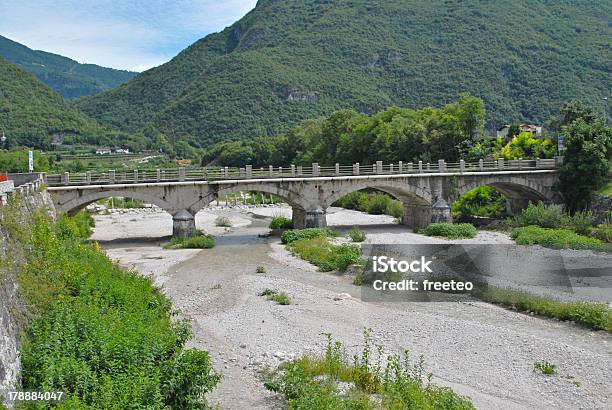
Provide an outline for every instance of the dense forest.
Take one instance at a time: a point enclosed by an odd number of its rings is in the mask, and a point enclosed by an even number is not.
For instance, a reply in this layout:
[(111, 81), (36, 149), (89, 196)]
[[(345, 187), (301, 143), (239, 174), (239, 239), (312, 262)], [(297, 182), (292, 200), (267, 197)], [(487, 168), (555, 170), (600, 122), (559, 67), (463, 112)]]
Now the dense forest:
[(81, 64), (71, 59), (55, 54), (37, 50), (34, 50), (0, 35), (0, 56), (10, 62), (33, 74), (41, 81), (53, 89), (65, 98), (69, 99), (96, 94), (118, 86), (132, 79), (138, 73), (102, 67), (92, 64)]
[(340, 109), (350, 109), (370, 115), (392, 106), (415, 108), (447, 105), (465, 91), (482, 98), (487, 106), (486, 126), (488, 130), (505, 123), (524, 120), (543, 124), (566, 101), (577, 97), (604, 111), (604, 98), (612, 87), (609, 19), (603, 17), (612, 15), (612, 2), (523, 0), (518, 1), (440, 0), (426, 2), (414, 0), (392, 0), (374, 3), (364, 0), (338, 2), (325, 0), (287, 1), (260, 0), (253, 11), (227, 29), (198, 41), (168, 63), (148, 71), (116, 89), (78, 101), (78, 106), (99, 121), (129, 131), (142, 131), (153, 140), (160, 131), (171, 141), (187, 140), (194, 148), (225, 140), (275, 135), (285, 132), (305, 119), (323, 116)]

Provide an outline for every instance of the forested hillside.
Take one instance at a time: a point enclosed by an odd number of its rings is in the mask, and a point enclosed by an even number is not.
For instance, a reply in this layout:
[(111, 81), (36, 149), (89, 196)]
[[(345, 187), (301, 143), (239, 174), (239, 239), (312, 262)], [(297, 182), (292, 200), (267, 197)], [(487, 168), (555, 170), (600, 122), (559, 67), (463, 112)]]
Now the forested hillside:
[(486, 125), (489, 129), (506, 122), (521, 120), (544, 122), (569, 99), (581, 99), (604, 111), (603, 99), (612, 87), (611, 75), (612, 2), (528, 0), (513, 1), (449, 0), (389, 0), (378, 2), (362, 0), (339, 1), (319, 0), (260, 0), (256, 8), (241, 20), (220, 33), (211, 35), (190, 46), (169, 63), (148, 71), (117, 89), (78, 101), (78, 106), (100, 121), (131, 131), (143, 130), (150, 138), (161, 131), (171, 140), (184, 139), (198, 147), (227, 139), (249, 138), (282, 133), (302, 120), (328, 114), (337, 109), (352, 108), (371, 115), (392, 105), (414, 108), (443, 105), (455, 100), (463, 90), (484, 99), (487, 109)]
[(55, 54), (37, 50), (33, 50), (23, 45), (4, 37), (0, 36), (0, 56), (33, 74), (40, 80), (52, 88), (65, 98), (69, 99), (84, 96), (96, 94), (118, 86), (132, 79), (138, 73), (108, 68), (92, 64), (81, 64), (71, 59)]
[(53, 133), (81, 134), (86, 133), (92, 134), (98, 132), (100, 127), (97, 123), (69, 104), (58, 94), (40, 82), (32, 75), (5, 60), (0, 57), (0, 128), (13, 144), (20, 143), (26, 143), (30, 145), (41, 146), (45, 145), (44, 140), (49, 140)]

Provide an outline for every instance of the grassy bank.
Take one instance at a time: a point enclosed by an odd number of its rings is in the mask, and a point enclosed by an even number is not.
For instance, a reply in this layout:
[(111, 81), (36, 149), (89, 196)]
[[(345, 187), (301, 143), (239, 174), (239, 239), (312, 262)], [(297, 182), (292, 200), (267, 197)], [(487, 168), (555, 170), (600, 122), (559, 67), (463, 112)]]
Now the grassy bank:
[(443, 223), (434, 223), (429, 225), (424, 229), (419, 232), (420, 233), (428, 236), (445, 238), (446, 239), (468, 239), (476, 237), (477, 231), (473, 225), (466, 223), (459, 224)]
[(547, 205), (540, 203), (536, 205), (531, 204), (520, 213), (507, 221), (508, 226), (512, 229), (511, 235), (519, 245), (539, 245), (552, 248), (587, 249), (609, 251), (612, 247), (606, 243), (612, 242), (612, 224), (602, 224), (595, 226), (595, 217), (591, 211), (577, 212), (573, 215), (567, 214), (560, 205)]
[(184, 347), (191, 334), (188, 322), (171, 320), (171, 304), (152, 284), (150, 280), (124, 270), (111, 262), (97, 245), (83, 242), (90, 229), (89, 218), (82, 214), (76, 218), (62, 217), (54, 224), (45, 216), (37, 215), (33, 224), (24, 225), (17, 223), (15, 212), (3, 209), (2, 227), (13, 239), (11, 246), (23, 250), (18, 273), (21, 291), (28, 307), (29, 318), (22, 341), (22, 381), (24, 390), (64, 391), (63, 408), (194, 408), (204, 405), (204, 395), (218, 383), (220, 377), (212, 370), (208, 353)]
[(200, 232), (198, 234), (192, 237), (180, 237), (172, 238), (170, 242), (163, 247), (166, 249), (209, 249), (215, 247), (215, 240), (213, 236), (204, 234)]
[(349, 244), (336, 245), (331, 242), (329, 238), (338, 236), (338, 232), (331, 229), (323, 228), (311, 228), (300, 230), (291, 230), (284, 232), (281, 238), (282, 242), (287, 245), (287, 249), (299, 257), (317, 266), (323, 272), (336, 271), (345, 271), (349, 265), (362, 263), (361, 256), (361, 250), (357, 245)]
[[(320, 356), (305, 356), (281, 366), (279, 370), (267, 376), (266, 387), (271, 390), (282, 394), (286, 401), (289, 409), (300, 410), (305, 409), (443, 409), (474, 409), (469, 399), (458, 395), (449, 388), (438, 387), (430, 382), (431, 375), (425, 374), (423, 357), (415, 362), (411, 361), (407, 351), (402, 355), (391, 355), (385, 358), (386, 366), (383, 367), (382, 347), (372, 345), (370, 331), (366, 330), (364, 346), (360, 355), (349, 358), (341, 342), (334, 342), (329, 334), (326, 352)], [(347, 388), (339, 389), (339, 383), (349, 384)]]
[(592, 329), (612, 332), (612, 310), (604, 303), (580, 302), (566, 302), (534, 295), (527, 292), (491, 287), (476, 289), (471, 293), (476, 297), (487, 302), (498, 304), (525, 312), (533, 312), (536, 314), (560, 320), (573, 321)]

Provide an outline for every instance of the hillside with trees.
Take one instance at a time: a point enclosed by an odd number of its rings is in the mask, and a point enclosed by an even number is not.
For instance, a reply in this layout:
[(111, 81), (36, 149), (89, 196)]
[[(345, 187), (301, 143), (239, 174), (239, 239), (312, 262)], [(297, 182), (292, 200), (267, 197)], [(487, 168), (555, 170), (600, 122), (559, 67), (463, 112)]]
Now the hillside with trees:
[(67, 57), (43, 51), (34, 50), (0, 35), (0, 56), (10, 62), (33, 74), (41, 81), (53, 89), (65, 98), (69, 99), (96, 94), (118, 86), (132, 79), (138, 73), (122, 70), (118, 70), (91, 64), (81, 64)]
[(112, 145), (118, 144), (133, 147), (144, 147), (144, 137), (120, 132), (101, 125), (76, 108), (51, 89), (41, 82), (34, 76), (0, 57), (0, 133), (4, 133), (7, 140), (3, 145), (8, 148), (22, 145), (46, 149), (50, 149), (54, 137), (73, 144)]
[(361, 0), (338, 2), (323, 0), (260, 0), (253, 11), (224, 31), (199, 40), (168, 63), (148, 71), (116, 89), (78, 101), (78, 106), (99, 121), (129, 131), (142, 131), (152, 139), (161, 132), (169, 141), (183, 140), (195, 147), (204, 147), (220, 141), (275, 135), (286, 131), (305, 119), (323, 116), (340, 109), (350, 109), (370, 115), (392, 106), (415, 108), (444, 105), (456, 100), (462, 91), (483, 98), (487, 106), (486, 127), (490, 129), (514, 121), (544, 122), (568, 100), (581, 99), (603, 112), (603, 99), (612, 88), (610, 43), (612, 6), (611, 2), (526, 0), (515, 1), (439, 0), (427, 2), (412, 0), (391, 0), (377, 3)]

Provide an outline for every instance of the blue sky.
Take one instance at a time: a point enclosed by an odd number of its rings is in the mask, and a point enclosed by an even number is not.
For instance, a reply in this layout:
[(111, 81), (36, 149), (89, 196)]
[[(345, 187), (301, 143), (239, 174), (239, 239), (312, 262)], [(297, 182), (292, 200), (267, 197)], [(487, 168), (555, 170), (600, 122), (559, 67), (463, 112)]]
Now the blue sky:
[(114, 68), (142, 71), (168, 61), (184, 48), (208, 34), (222, 30), (243, 16), (255, 6), (257, 0), (123, 0), (0, 0), (0, 34), (31, 48), (57, 53), (83, 63), (91, 63)]

